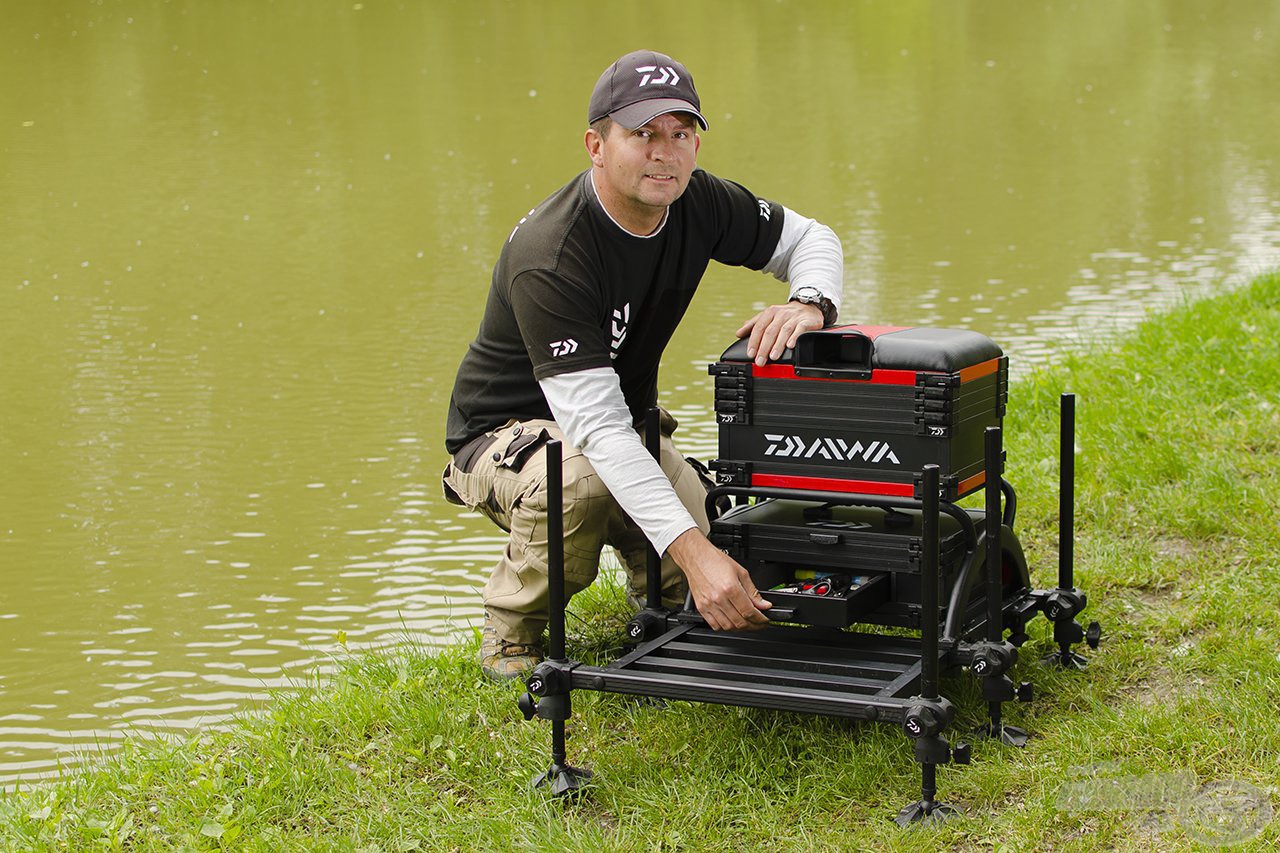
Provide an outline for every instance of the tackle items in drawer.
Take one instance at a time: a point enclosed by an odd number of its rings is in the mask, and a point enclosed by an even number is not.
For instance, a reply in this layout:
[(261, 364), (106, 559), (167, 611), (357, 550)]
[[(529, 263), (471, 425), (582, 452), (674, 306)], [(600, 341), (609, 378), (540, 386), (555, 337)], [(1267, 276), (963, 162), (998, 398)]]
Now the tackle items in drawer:
[(786, 583), (773, 587), (771, 591), (819, 596), (834, 596), (843, 595), (868, 582), (868, 576), (831, 573), (815, 573), (814, 577), (801, 579), (791, 583)]

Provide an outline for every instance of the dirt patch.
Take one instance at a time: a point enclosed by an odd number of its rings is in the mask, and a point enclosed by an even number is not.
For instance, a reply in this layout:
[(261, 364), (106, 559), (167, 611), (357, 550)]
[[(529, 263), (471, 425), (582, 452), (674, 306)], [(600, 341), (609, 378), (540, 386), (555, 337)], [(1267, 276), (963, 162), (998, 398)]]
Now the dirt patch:
[[(1212, 680), (1202, 675), (1190, 675), (1162, 667), (1153, 671), (1140, 681), (1119, 687), (1118, 694), (1122, 703), (1134, 703), (1145, 709), (1172, 706), (1183, 701), (1199, 699), (1213, 690)], [(1195, 637), (1186, 637), (1172, 649), (1171, 653), (1178, 656), (1190, 654), (1195, 644)]]
[(1182, 562), (1202, 559), (1209, 552), (1209, 543), (1193, 541), (1180, 537), (1159, 537), (1152, 544), (1152, 549), (1157, 556), (1164, 559)]

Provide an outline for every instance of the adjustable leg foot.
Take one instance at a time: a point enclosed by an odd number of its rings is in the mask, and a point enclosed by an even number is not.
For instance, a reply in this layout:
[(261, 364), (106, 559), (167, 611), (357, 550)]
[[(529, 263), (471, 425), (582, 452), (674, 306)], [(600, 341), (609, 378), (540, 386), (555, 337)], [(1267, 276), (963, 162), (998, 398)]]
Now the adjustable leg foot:
[(895, 822), (900, 826), (905, 828), (913, 824), (944, 821), (950, 817), (962, 814), (960, 810), (947, 804), (929, 800), (919, 800), (903, 808), (895, 818)]
[(531, 788), (549, 787), (552, 795), (558, 798), (563, 798), (579, 796), (584, 788), (588, 786), (592, 774), (590, 770), (554, 763), (547, 771), (534, 777), (531, 784)]
[[(1099, 642), (1101, 631), (1096, 622), (1090, 624), (1088, 632), (1069, 616), (1065, 619), (1058, 618), (1054, 625), (1054, 639), (1060, 649), (1042, 658), (1042, 663), (1072, 670), (1084, 670), (1087, 666), (1087, 659), (1072, 651), (1072, 645), (1084, 641), (1092, 648), (1097, 648)], [(1071, 590), (1072, 595), (1079, 599), (1084, 597), (1076, 590)], [(1050, 596), (1051, 603), (1060, 593), (1056, 592)], [(1046, 613), (1054, 613), (1052, 603)], [(1083, 604), (1077, 605), (1082, 610)]]
[(1006, 746), (1025, 747), (1031, 736), (1028, 732), (1016, 727), (999, 724), (987, 723), (974, 728), (974, 734), (982, 739), (997, 740)]
[(894, 820), (901, 828), (924, 822), (940, 822), (962, 813), (960, 809), (936, 800), (937, 790), (936, 772), (937, 764), (953, 760), (962, 764), (968, 764), (970, 753), (969, 744), (961, 743), (953, 750), (945, 739), (935, 734), (922, 736), (915, 741), (915, 758), (921, 765), (921, 799), (903, 808)]
[(1066, 669), (1080, 671), (1086, 669), (1088, 665), (1087, 659), (1071, 650), (1069, 645), (1042, 658), (1042, 663), (1051, 666), (1056, 666)]

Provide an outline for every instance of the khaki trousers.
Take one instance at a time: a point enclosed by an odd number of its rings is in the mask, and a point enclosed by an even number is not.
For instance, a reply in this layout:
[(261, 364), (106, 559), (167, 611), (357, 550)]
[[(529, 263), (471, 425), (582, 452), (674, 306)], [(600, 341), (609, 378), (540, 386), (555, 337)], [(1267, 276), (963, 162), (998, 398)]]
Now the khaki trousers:
[[(548, 620), (548, 581), (547, 496), (545, 441), (564, 438), (560, 428), (551, 420), (512, 421), (493, 433), (496, 439), (464, 474), (452, 463), (445, 468), (444, 480), (466, 506), (481, 513), (510, 534), (507, 545), (481, 594), (488, 619), (495, 624), (500, 638), (513, 643), (539, 643)], [(579, 449), (563, 446), (563, 514), (566, 601), (596, 578), (603, 546), (613, 546), (629, 575), (631, 592), (643, 600), (646, 588), (646, 538), (637, 525), (623, 512)], [(704, 534), (709, 530), (705, 504), (706, 491), (701, 478), (676, 449), (671, 438), (677, 423), (666, 411), (661, 414), (660, 465), (680, 499)], [(661, 577), (664, 605), (677, 608), (683, 604), (687, 588), (682, 572), (669, 556), (663, 556)]]

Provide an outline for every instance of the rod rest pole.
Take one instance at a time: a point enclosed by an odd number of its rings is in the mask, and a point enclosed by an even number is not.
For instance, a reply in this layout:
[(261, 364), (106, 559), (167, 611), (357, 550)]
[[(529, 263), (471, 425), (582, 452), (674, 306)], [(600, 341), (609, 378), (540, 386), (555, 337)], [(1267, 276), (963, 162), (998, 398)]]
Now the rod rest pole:
[[(565, 593), (563, 541), (563, 492), (562, 443), (558, 440), (550, 440), (547, 445), (548, 535), (548, 564), (549, 608), (548, 643), (549, 659), (556, 664), (566, 662), (565, 613), (566, 606)], [(556, 708), (554, 715), (549, 708), (543, 708), (544, 714), (552, 717), (552, 767), (556, 769), (565, 767), (567, 759), (564, 718), (570, 714), (569, 693), (551, 699), (550, 704), (564, 703), (564, 708)]]
[(1075, 394), (1063, 392), (1060, 403), (1060, 481), (1059, 496), (1060, 502), (1059, 589), (1068, 590), (1074, 588), (1074, 502), (1075, 480)]
[[(982, 693), (988, 704), (990, 723), (975, 730), (980, 736), (999, 740), (1006, 745), (1025, 746), (1029, 737), (1024, 730), (1003, 725), (1003, 703), (1018, 697), (1030, 698), (1030, 684), (1016, 689), (1006, 673), (1017, 660), (1017, 649), (1004, 639), (1003, 524), (1012, 524), (1013, 489), (1000, 477), (1003, 457), (1002, 429), (994, 426), (986, 429), (984, 435), (987, 484), (1001, 482), (1001, 489), (987, 486), (984, 518), (986, 551), (985, 593), (987, 605), (987, 641), (976, 645), (970, 665), (972, 674), (982, 676)], [(1002, 515), (1000, 506), (1002, 492), (1008, 502)]]
[(938, 669), (939, 595), (938, 565), (939, 561), (939, 469), (937, 465), (930, 464), (923, 467), (922, 547), (921, 646), (921, 696), (926, 699), (939, 699)]
[(996, 644), (1003, 639), (1003, 591), (1001, 525), (1002, 521), (1000, 509), (1001, 489), (994, 487), (1000, 476), (1000, 459), (1002, 447), (1002, 433), (1000, 427), (988, 427), (985, 431), (986, 478), (985, 505), (987, 629), (987, 640)]
[[(570, 680), (568, 676), (569, 662), (566, 656), (565, 617), (566, 604), (564, 568), (562, 441), (553, 439), (546, 443), (548, 566), (548, 660), (538, 665), (525, 683), (529, 690), (519, 701), (519, 707), (527, 720), (536, 716), (550, 721), (552, 729), (552, 762), (548, 770), (534, 777), (532, 788), (549, 787), (555, 797), (573, 796), (586, 785), (591, 776), (590, 771), (570, 766), (567, 761), (565, 721), (571, 716)], [(542, 697), (540, 701), (534, 701), (534, 694)]]
[[(953, 761), (953, 751), (947, 739), (940, 734), (954, 716), (954, 707), (939, 695), (939, 671), (938, 648), (940, 615), (939, 610), (939, 466), (930, 463), (922, 468), (922, 485), (921, 638), (921, 662), (920, 693), (905, 710), (904, 727), (906, 734), (914, 739), (914, 758), (921, 766), (921, 799), (903, 808), (894, 820), (901, 826), (928, 820), (941, 820), (958, 812), (955, 808), (937, 801), (936, 765)], [(954, 760), (968, 764), (969, 748), (964, 744), (954, 754)]]
[(549, 617), (548, 628), (548, 648), (550, 660), (565, 661), (565, 586), (564, 571), (562, 442), (554, 439), (546, 444), (547, 496)]
[(1073, 644), (1083, 641), (1096, 648), (1101, 631), (1097, 623), (1091, 623), (1087, 632), (1073, 619), (1087, 607), (1087, 597), (1075, 587), (1074, 576), (1075, 419), (1075, 395), (1068, 392), (1060, 396), (1060, 449), (1059, 522), (1060, 530), (1058, 588), (1050, 592), (1043, 602), (1045, 616), (1054, 622), (1054, 637), (1059, 646), (1059, 651), (1046, 657), (1047, 661), (1056, 663), (1066, 668), (1079, 669), (1086, 665), (1085, 659), (1071, 650)]

